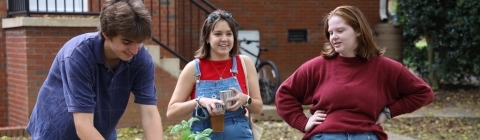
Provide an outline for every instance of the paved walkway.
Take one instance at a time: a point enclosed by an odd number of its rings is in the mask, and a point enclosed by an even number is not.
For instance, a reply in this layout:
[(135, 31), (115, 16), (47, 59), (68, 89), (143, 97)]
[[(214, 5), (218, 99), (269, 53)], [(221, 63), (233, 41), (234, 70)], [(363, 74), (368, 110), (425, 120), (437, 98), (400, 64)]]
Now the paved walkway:
[(439, 117), (480, 117), (480, 108), (477, 109), (473, 108), (460, 108), (448, 107), (437, 109), (436, 109), (429, 107), (424, 107), (412, 113), (408, 114), (404, 114), (400, 116), (396, 116), (399, 118), (403, 118), (408, 117), (406, 118), (415, 117), (426, 117), (430, 116)]
[[(396, 117), (394, 118), (403, 118), (422, 117), (426, 117), (430, 116), (435, 117), (479, 117), (480, 119), (480, 108), (476, 109), (477, 108), (460, 108), (448, 107), (436, 109), (431, 107), (424, 107), (414, 112), (408, 114), (404, 114)], [(389, 137), (389, 140), (416, 140), (414, 139), (409, 137), (391, 133), (387, 133)]]

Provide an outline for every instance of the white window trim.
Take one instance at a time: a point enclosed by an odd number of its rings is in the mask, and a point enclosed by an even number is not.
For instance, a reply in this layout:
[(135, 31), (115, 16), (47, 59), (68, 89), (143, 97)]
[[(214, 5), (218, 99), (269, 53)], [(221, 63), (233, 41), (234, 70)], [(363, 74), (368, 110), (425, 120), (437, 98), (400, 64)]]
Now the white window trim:
[[(29, 10), (33, 12), (37, 12), (35, 11), (42, 12), (82, 12), (82, 1), (83, 3), (83, 12), (88, 12), (88, 0), (29, 0)], [(73, 3), (75, 3), (75, 8), (73, 4)], [(38, 10), (37, 7), (37, 3), (38, 5)], [(55, 3), (56, 1), (56, 5), (55, 7)], [(48, 8), (47, 10), (47, 6), (48, 4)], [(56, 9), (57, 11), (54, 10)]]

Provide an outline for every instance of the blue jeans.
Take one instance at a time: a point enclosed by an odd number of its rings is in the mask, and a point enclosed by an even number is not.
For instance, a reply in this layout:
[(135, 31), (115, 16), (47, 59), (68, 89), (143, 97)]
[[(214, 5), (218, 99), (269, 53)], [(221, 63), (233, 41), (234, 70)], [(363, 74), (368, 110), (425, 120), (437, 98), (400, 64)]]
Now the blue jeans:
[(364, 133), (322, 133), (316, 134), (310, 137), (309, 140), (378, 140), (377, 136), (374, 133), (370, 132), (366, 132)]

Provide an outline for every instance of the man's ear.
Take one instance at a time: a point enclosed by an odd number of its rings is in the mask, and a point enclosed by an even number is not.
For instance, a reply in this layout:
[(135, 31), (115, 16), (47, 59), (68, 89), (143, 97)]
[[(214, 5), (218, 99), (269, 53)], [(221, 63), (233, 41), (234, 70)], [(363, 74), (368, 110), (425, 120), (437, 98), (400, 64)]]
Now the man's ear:
[(107, 35), (104, 33), (102, 33), (102, 35), (105, 40), (109, 39)]

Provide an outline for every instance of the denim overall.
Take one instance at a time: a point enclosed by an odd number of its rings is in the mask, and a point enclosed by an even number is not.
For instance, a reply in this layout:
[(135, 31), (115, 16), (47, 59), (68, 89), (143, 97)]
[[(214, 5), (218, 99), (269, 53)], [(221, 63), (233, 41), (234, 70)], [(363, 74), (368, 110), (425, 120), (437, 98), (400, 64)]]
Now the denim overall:
[[(212, 132), (209, 137), (213, 140), (253, 140), (252, 132), (249, 125), (249, 119), (244, 115), (245, 109), (243, 106), (234, 111), (225, 110), (224, 128), (224, 132)], [(232, 68), (230, 71), (233, 75), (232, 77), (218, 80), (199, 80), (201, 75), (199, 62), (198, 58), (194, 60), (195, 64), (195, 69), (196, 85), (195, 98), (201, 97), (204, 98), (213, 98), (220, 99), (219, 92), (223, 90), (227, 90), (234, 86), (238, 91), (242, 91), (236, 76), (237, 76), (236, 60), (234, 56), (233, 59)], [(201, 133), (204, 129), (211, 128), (209, 115), (207, 109), (202, 107), (197, 107), (194, 112), (192, 116), (200, 119), (200, 121), (196, 121), (191, 124), (191, 130), (193, 134), (197, 132)]]

